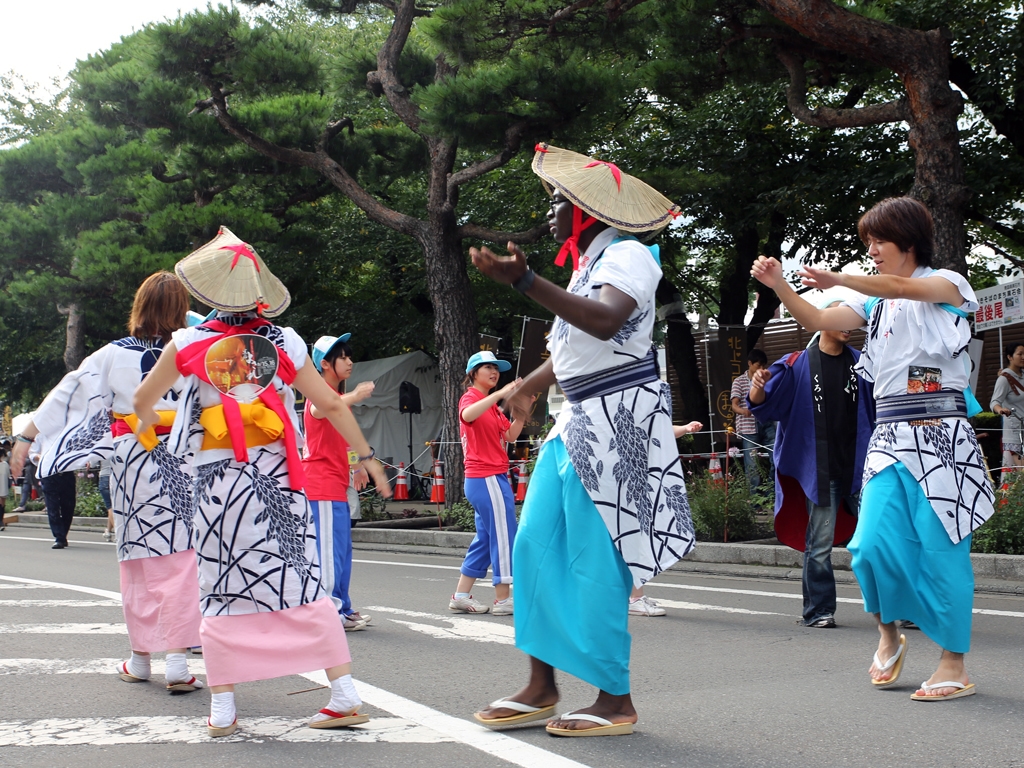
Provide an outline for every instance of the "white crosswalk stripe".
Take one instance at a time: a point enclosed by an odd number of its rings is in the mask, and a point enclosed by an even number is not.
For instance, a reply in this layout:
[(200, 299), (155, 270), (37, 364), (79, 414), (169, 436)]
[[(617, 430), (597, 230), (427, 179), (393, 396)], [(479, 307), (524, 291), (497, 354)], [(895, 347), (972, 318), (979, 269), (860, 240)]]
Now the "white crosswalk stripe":
[(0, 600), (0, 607), (39, 608), (64, 607), (79, 608), (110, 607), (121, 608), (121, 603), (115, 601), (107, 600), (87, 601), (89, 600), (45, 600), (26, 599), (22, 600)]
[(0, 746), (63, 746), (86, 745), (99, 746), (133, 744), (186, 743), (219, 744), (237, 742), (366, 742), (431, 743), (452, 742), (456, 739), (401, 718), (375, 718), (363, 725), (344, 729), (320, 730), (308, 728), (307, 721), (279, 717), (245, 718), (244, 727), (231, 736), (214, 739), (209, 738), (203, 719), (199, 717), (165, 716), (107, 718), (57, 718), (26, 721), (0, 721)]
[(397, 615), (413, 618), (422, 618), (445, 623), (451, 625), (447, 627), (395, 619), (388, 620), (417, 632), (440, 639), (466, 640), (507, 645), (514, 645), (514, 627), (509, 623), (490, 621), (482, 621), (478, 618), (471, 618), (460, 616), (442, 615), (378, 606), (367, 606), (366, 611)]
[(122, 623), (65, 623), (63, 624), (0, 624), (0, 634), (78, 634), (107, 635), (112, 634), (127, 635), (126, 625)]
[[(0, 658), (0, 675), (31, 674), (114, 674), (126, 659), (120, 658), (74, 659), (12, 658)], [(194, 675), (205, 675), (205, 665), (202, 659), (193, 657), (188, 660), (189, 671)], [(161, 659), (154, 658), (151, 663), (151, 671), (154, 679), (162, 680), (165, 670), (165, 662)]]

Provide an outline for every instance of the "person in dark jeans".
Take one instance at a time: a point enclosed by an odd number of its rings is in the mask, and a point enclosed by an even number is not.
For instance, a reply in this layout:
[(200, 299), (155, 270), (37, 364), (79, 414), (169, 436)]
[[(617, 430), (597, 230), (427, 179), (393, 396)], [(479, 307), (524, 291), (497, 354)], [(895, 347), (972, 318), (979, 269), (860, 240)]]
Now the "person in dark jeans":
[(854, 533), (865, 455), (875, 420), (870, 385), (853, 370), (860, 353), (848, 346), (849, 332), (824, 331), (802, 352), (796, 352), (753, 374), (748, 397), (749, 409), (758, 420), (778, 420), (778, 431), (775, 443), (776, 479), (775, 531), (782, 544), (804, 551), (803, 580), (803, 625), (816, 628), (835, 628), (836, 589), (831, 560), (832, 546), (845, 544)]
[(42, 478), (42, 488), (50, 527), (55, 540), (52, 549), (62, 549), (68, 546), (67, 536), (73, 520), (77, 497), (75, 472), (65, 472)]

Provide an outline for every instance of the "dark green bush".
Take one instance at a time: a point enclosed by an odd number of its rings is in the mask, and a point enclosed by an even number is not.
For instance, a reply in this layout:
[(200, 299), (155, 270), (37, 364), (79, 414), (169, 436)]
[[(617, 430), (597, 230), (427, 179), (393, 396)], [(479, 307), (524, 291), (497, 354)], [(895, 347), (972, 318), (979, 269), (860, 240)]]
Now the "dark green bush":
[(972, 551), (982, 553), (1020, 555), (1024, 555), (1024, 472), (1015, 472), (1013, 480), (1005, 492), (997, 492), (994, 515), (982, 526), (974, 532), (972, 542)]
[(713, 479), (709, 472), (702, 471), (687, 478), (687, 488), (695, 531), (704, 539), (724, 542), (748, 539), (757, 533), (757, 526), (746, 480), (742, 474), (731, 479), (727, 487), (723, 481)]

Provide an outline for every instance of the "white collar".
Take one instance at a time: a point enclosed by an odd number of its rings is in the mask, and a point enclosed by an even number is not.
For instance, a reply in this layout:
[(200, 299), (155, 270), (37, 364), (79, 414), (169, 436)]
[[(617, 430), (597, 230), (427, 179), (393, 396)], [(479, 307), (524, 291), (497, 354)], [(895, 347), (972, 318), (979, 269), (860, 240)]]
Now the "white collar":
[(618, 230), (610, 226), (598, 234), (585, 251), (583, 255), (589, 257), (598, 255), (606, 249), (620, 234)]

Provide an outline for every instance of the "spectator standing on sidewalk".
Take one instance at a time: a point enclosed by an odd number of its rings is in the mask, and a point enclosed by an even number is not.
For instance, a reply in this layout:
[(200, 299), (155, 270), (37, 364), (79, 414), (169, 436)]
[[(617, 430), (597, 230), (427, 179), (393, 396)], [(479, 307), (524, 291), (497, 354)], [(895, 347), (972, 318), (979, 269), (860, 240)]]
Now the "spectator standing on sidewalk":
[[(465, 496), (474, 508), (476, 532), (464, 559), (457, 588), (449, 603), (449, 610), (460, 613), (485, 613), (490, 610), (495, 616), (513, 614), (513, 601), (510, 593), (512, 581), (512, 550), (517, 530), (514, 496), (508, 478), (509, 461), (505, 445), (515, 442), (526, 422), (518, 418), (510, 422), (497, 404), (515, 391), (521, 380), (517, 379), (494, 393), (501, 372), (510, 370), (511, 364), (486, 351), (474, 354), (468, 359), (465, 382), (467, 390), (459, 402), (460, 429), (465, 465)], [(495, 598), (492, 607), (474, 599), (471, 590), (476, 580), (485, 576), (489, 566), (492, 570)]]
[(758, 465), (758, 451), (762, 450), (761, 446), (771, 447), (774, 441), (774, 424), (760, 426), (759, 421), (748, 408), (747, 398), (753, 375), (758, 371), (767, 367), (767, 357), (763, 350), (755, 348), (750, 350), (747, 357), (748, 369), (733, 381), (730, 395), (732, 407), (735, 414), (734, 428), (742, 444), (743, 462), (750, 492), (752, 496), (760, 484), (761, 477)]
[(1009, 344), (1003, 349), (1007, 365), (997, 377), (991, 400), (991, 410), (1003, 417), (1002, 449), (1003, 453), (1003, 466), (1015, 467), (1024, 464), (1024, 406), (1024, 344)]
[(816, 628), (835, 628), (836, 589), (831, 560), (832, 546), (845, 544), (854, 533), (865, 457), (874, 424), (872, 386), (853, 370), (861, 354), (848, 345), (849, 331), (821, 331), (802, 352), (795, 352), (754, 374), (747, 400), (755, 417), (777, 421), (775, 496), (775, 529), (780, 542), (804, 553), (802, 585), (803, 605), (802, 624)]
[(17, 512), (24, 512), (27, 508), (27, 504), (31, 500), (31, 493), (34, 487), (38, 498), (42, 498), (42, 489), (38, 475), (38, 464), (41, 452), (41, 447), (37, 440), (30, 446), (22, 473), (22, 480), (19, 506), (13, 510)]

